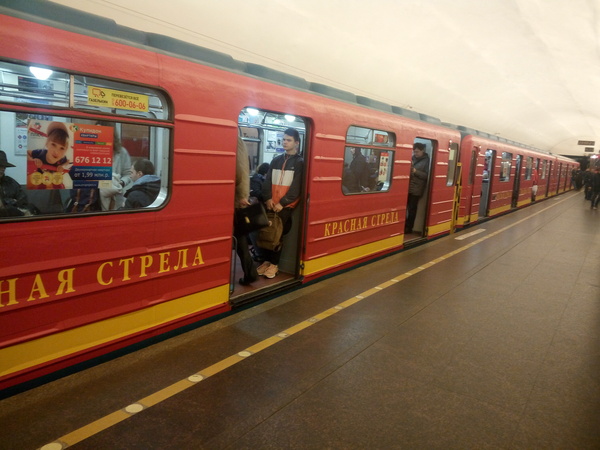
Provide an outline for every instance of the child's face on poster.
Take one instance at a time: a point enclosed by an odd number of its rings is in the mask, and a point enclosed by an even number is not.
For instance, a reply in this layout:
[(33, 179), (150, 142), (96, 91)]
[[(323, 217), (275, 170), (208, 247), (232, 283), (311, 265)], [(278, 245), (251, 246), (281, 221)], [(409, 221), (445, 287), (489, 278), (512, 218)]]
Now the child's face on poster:
[(54, 164), (64, 158), (67, 152), (68, 146), (68, 140), (64, 145), (60, 143), (50, 139), (48, 139), (46, 146), (48, 151), (47, 155), (47, 159), (50, 164)]

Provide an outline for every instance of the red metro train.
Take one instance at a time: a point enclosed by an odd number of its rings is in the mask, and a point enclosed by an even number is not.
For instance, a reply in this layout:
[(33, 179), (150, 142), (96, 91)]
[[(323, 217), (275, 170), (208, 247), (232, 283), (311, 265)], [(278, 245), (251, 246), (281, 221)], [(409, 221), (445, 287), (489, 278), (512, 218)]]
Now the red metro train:
[[(15, 205), (19, 213), (0, 216), (1, 253), (0, 276), (0, 389), (20, 389), (95, 358), (164, 336), (240, 305), (403, 249), (407, 244), (425, 241), (531, 203), (534, 178), (538, 177), (537, 201), (570, 190), (570, 172), (578, 163), (430, 117), (239, 60), (171, 38), (115, 25), (114, 21), (41, 0), (30, 1), (8, 0), (0, 8), (0, 145), (9, 164), (5, 174), (17, 181), (27, 196), (27, 206)], [(294, 210), (292, 230), (286, 235), (279, 276), (248, 287), (233, 282), (239, 277), (232, 237), (237, 138), (241, 135), (247, 146), (252, 171), (281, 151), (281, 136), (288, 126), (299, 131), (305, 165), (301, 205)], [(127, 183), (132, 161), (150, 159), (160, 179), (160, 193), (152, 205), (137, 209), (116, 208)], [(404, 230), (413, 143), (422, 142), (430, 159), (430, 178), (411, 234)], [(64, 159), (37, 168), (30, 155), (42, 151), (53, 128), (66, 129), (70, 138)], [(353, 190), (344, 185), (344, 170), (359, 147), (369, 166), (367, 186)]]

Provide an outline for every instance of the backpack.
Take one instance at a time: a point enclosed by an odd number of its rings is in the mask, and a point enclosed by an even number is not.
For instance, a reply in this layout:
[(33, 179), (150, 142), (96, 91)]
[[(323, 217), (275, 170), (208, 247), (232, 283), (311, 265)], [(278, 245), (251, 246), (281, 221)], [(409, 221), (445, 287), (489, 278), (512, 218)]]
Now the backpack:
[(71, 189), (70, 196), (65, 209), (65, 212), (70, 213), (76, 213), (98, 211), (102, 210), (99, 198), (99, 190), (94, 188), (89, 189)]
[(261, 248), (273, 251), (277, 251), (282, 245), (283, 224), (281, 219), (278, 214), (270, 210), (267, 214), (269, 222), (268, 226), (260, 229), (258, 234), (257, 245)]

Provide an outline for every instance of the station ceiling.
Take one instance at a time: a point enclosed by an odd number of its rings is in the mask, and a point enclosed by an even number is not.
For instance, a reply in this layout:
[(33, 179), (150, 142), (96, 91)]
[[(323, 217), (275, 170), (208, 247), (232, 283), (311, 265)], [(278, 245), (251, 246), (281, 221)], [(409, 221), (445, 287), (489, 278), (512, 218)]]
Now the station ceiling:
[(58, 3), (114, 19), (117, 23), (145, 31), (157, 32), (229, 54), (240, 61), (256, 63), (377, 100), (437, 117), (443, 121), (476, 129), (556, 154), (582, 156), (600, 153), (600, 0), (370, 0), (219, 0), (52, 0)]

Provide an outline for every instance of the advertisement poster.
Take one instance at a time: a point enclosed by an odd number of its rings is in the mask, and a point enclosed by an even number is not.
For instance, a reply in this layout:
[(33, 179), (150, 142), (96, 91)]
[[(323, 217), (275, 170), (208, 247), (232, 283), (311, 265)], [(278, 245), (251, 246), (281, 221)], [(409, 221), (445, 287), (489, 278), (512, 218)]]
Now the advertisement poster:
[(31, 119), (27, 127), (27, 189), (82, 189), (112, 187), (113, 127), (39, 120)]
[(389, 153), (383, 151), (380, 155), (379, 171), (378, 176), (378, 181), (386, 182), (388, 178), (389, 157)]
[(282, 144), (283, 132), (273, 131), (266, 131), (265, 134), (267, 142), (267, 146), (264, 152), (271, 153), (282, 153), (283, 149)]

